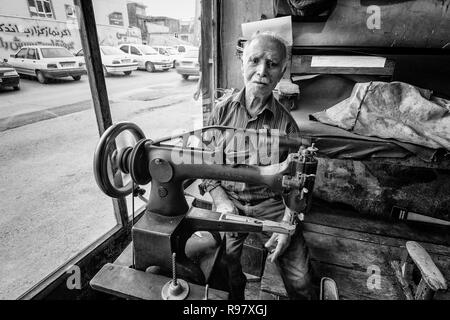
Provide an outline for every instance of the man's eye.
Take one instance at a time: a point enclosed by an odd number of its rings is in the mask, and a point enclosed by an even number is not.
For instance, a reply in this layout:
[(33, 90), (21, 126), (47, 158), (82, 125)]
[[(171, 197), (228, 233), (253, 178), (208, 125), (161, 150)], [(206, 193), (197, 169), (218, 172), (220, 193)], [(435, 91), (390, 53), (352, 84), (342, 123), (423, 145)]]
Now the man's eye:
[(259, 59), (257, 58), (252, 58), (251, 61), (252, 63), (257, 64), (259, 61)]
[(270, 61), (268, 63), (267, 61), (267, 66), (270, 68), (277, 67), (278, 64), (274, 62)]

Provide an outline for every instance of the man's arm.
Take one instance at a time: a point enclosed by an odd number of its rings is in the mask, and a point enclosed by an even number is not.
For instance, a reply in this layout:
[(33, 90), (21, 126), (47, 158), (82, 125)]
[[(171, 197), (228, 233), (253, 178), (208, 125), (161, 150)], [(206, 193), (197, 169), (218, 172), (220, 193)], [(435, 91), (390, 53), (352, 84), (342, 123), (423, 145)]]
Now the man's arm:
[[(268, 257), (272, 263), (286, 250), (290, 243), (291, 236), (287, 234), (276, 233), (274, 232), (269, 240), (266, 242), (265, 247), (269, 250), (270, 254)], [(286, 205), (284, 215), (282, 221), (286, 223), (292, 224), (293, 214), (290, 209)], [(272, 247), (276, 244), (275, 248)]]
[[(203, 182), (199, 186), (202, 193), (209, 192), (213, 200), (214, 205), (213, 210), (218, 212), (227, 214), (230, 213), (237, 214), (238, 212), (236, 208), (221, 185), (221, 181), (213, 179), (203, 179)], [(208, 120), (207, 125), (208, 126), (219, 124), (219, 118), (217, 113), (218, 105), (216, 105), (211, 114)], [(209, 147), (213, 149), (217, 146), (216, 144), (217, 140), (213, 139), (212, 138)], [(214, 131), (211, 132), (214, 133)]]
[[(286, 250), (290, 243), (291, 236), (286, 234), (273, 233), (270, 239), (266, 242), (265, 246), (270, 252), (269, 258), (272, 263)], [(287, 135), (295, 134), (300, 132), (299, 128), (295, 121), (290, 114), (291, 113), (285, 112), (289, 120), (287, 122), (286, 131)], [(294, 217), (294, 213), (285, 205), (285, 211), (282, 220), (282, 222), (293, 224)]]
[(221, 213), (230, 214), (238, 214), (237, 208), (235, 207), (233, 203), (229, 198), (225, 191), (221, 186), (217, 186), (209, 192), (214, 202), (215, 210), (216, 211)]

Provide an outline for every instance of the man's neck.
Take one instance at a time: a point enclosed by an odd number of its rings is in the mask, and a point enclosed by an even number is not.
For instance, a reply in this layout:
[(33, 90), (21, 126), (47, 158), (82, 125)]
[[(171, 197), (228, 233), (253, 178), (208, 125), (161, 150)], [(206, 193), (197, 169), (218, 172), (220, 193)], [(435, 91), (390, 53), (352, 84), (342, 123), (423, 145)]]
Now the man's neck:
[(245, 105), (247, 110), (249, 114), (253, 117), (260, 113), (268, 101), (270, 96), (270, 95), (265, 97), (261, 96), (256, 96), (252, 94), (246, 90), (245, 93)]

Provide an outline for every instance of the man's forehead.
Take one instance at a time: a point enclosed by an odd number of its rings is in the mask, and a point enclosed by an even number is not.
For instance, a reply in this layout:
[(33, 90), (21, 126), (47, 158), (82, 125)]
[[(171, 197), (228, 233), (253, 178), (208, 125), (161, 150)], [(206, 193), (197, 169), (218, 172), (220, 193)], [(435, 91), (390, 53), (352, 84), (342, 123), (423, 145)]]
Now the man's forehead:
[(253, 55), (258, 55), (256, 56), (265, 55), (280, 59), (282, 58), (284, 53), (282, 48), (280, 44), (276, 41), (270, 38), (266, 37), (261, 37), (254, 40), (250, 43), (246, 49), (248, 56)]

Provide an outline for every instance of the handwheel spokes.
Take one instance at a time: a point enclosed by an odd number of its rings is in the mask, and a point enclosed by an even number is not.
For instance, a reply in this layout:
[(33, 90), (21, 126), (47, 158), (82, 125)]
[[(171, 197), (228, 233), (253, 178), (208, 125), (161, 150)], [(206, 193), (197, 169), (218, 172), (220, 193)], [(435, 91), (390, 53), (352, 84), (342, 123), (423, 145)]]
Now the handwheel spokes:
[(101, 190), (109, 196), (117, 198), (129, 195), (132, 191), (132, 179), (129, 173), (129, 155), (135, 146), (140, 140), (145, 139), (145, 136), (140, 128), (135, 124), (127, 122), (122, 122), (114, 125), (107, 129), (102, 136), (97, 146), (94, 156), (94, 172), (97, 183)]

